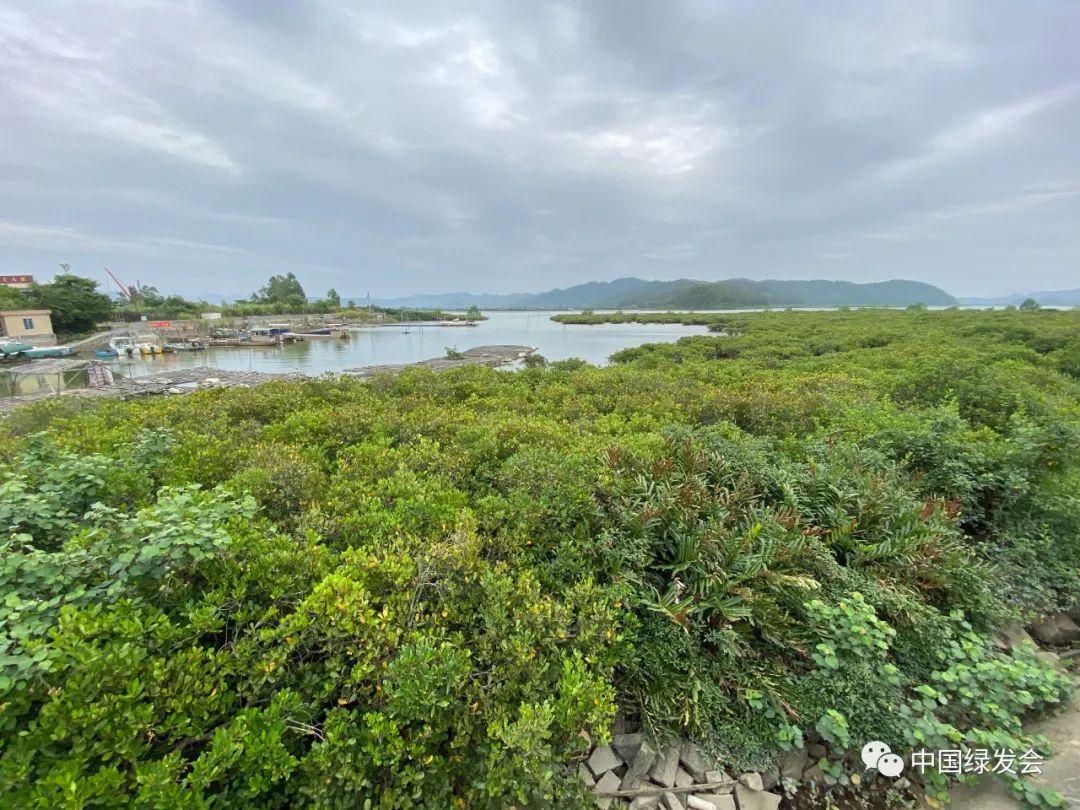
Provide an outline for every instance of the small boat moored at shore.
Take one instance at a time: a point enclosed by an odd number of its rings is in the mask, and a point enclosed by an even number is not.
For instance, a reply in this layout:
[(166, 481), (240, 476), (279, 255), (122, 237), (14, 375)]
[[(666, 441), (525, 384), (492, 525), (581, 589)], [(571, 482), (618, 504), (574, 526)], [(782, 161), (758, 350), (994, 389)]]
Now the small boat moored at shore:
[(31, 359), (56, 358), (69, 357), (77, 354), (77, 350), (71, 347), (65, 346), (51, 346), (49, 347), (34, 347), (24, 351), (24, 356)]
[(163, 354), (164, 350), (161, 344), (157, 342), (157, 335), (128, 335), (119, 335), (112, 338), (109, 343), (109, 348), (116, 352), (118, 356), (133, 357), (137, 354), (148, 355)]
[(197, 351), (205, 350), (208, 346), (208, 342), (200, 338), (188, 338), (180, 340), (165, 343), (163, 348), (166, 352)]
[(290, 335), (301, 339), (308, 338), (332, 338), (347, 339), (351, 337), (349, 329), (343, 325), (332, 325), (330, 326), (320, 327), (291, 332)]
[(0, 342), (0, 361), (11, 361), (23, 359), (27, 357), (26, 352), (35, 348), (30, 344), (17, 341), (6, 340)]

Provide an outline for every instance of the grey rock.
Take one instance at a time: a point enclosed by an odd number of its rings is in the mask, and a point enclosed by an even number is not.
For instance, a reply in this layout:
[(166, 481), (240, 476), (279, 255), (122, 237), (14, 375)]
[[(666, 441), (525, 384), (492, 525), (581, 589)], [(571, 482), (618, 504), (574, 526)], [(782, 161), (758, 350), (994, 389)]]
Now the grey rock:
[(739, 778), (739, 783), (751, 790), (758, 791), (764, 790), (763, 781), (759, 772), (749, 772), (742, 774)]
[(1027, 643), (1033, 643), (1032, 639), (1025, 629), (1019, 624), (1013, 623), (1002, 628), (995, 640), (995, 644), (1001, 649), (1006, 650), (1013, 648), (1020, 647)]
[(678, 748), (670, 745), (663, 748), (653, 765), (648, 774), (650, 779), (664, 787), (671, 787), (675, 785), (676, 775), (679, 768), (679, 762), (680, 756)]
[(1040, 650), (1036, 652), (1036, 658), (1044, 663), (1054, 667), (1060, 668), (1061, 664), (1060, 656), (1053, 652), (1048, 650)]
[[(620, 780), (614, 773), (609, 771), (599, 780), (593, 788), (593, 793), (612, 793), (619, 790), (619, 786)], [(596, 800), (597, 806), (604, 810), (610, 807), (614, 797), (598, 797)]]
[(621, 715), (619, 715), (614, 718), (611, 729), (612, 736), (624, 734), (627, 731), (625, 718)]
[(781, 776), (788, 779), (799, 780), (807, 764), (809, 757), (808, 752), (804, 749), (797, 749), (788, 752), (780, 759), (780, 768)]
[(686, 770), (681, 767), (679, 767), (676, 772), (675, 781), (675, 786), (679, 788), (686, 788), (692, 786), (694, 782), (693, 778)]
[(586, 786), (591, 787), (595, 784), (595, 780), (591, 771), (584, 763), (578, 763), (578, 775), (586, 785)]
[[(645, 779), (657, 758), (657, 754), (648, 741), (643, 741), (633, 761), (623, 778), (620, 786), (620, 790), (637, 790)], [(659, 800), (659, 794), (656, 794), (657, 800)]]
[(676, 794), (672, 793), (664, 793), (662, 799), (662, 807), (666, 810), (686, 810), (683, 804)]
[(761, 773), (763, 786), (765, 790), (770, 790), (778, 784), (780, 780), (780, 773), (777, 767), (773, 767)]
[(1080, 626), (1064, 613), (1060, 613), (1043, 620), (1031, 626), (1031, 632), (1042, 643), (1055, 645), (1068, 644), (1080, 640)]
[(819, 759), (827, 755), (827, 747), (819, 743), (814, 743), (807, 746), (807, 750), (809, 757), (815, 760)]
[(815, 764), (802, 773), (802, 780), (806, 782), (815, 783), (824, 783), (825, 778), (825, 774), (821, 767)]
[(630, 734), (627, 733), (614, 735), (612, 739), (612, 746), (616, 752), (624, 762), (630, 763), (634, 760), (644, 741), (644, 735), (639, 732)]
[(651, 795), (641, 795), (634, 797), (630, 804), (631, 810), (651, 810), (658, 807), (662, 798), (660, 794), (653, 794)]
[(711, 768), (700, 752), (697, 746), (688, 741), (684, 741), (680, 748), (680, 762), (685, 769), (693, 778), (695, 782), (703, 782), (705, 777), (705, 773)]
[[(730, 781), (730, 778), (723, 770), (718, 769), (706, 771), (704, 779), (705, 783), (710, 783), (708, 784), (719, 782)], [(724, 791), (716, 791), (719, 792), (726, 792)]]
[(610, 745), (605, 745), (595, 749), (590, 756), (587, 762), (589, 769), (598, 777), (604, 773), (613, 769), (624, 763), (614, 751)]
[(740, 810), (777, 810), (782, 799), (780, 795), (768, 792), (752, 790), (739, 783), (736, 787), (735, 797)]
[[(701, 794), (694, 794), (688, 800), (687, 807), (704, 810), (710, 807), (714, 810), (738, 810), (735, 800), (734, 795), (724, 795), (712, 793), (705, 793)], [(695, 799), (703, 804), (697, 805), (690, 802)]]

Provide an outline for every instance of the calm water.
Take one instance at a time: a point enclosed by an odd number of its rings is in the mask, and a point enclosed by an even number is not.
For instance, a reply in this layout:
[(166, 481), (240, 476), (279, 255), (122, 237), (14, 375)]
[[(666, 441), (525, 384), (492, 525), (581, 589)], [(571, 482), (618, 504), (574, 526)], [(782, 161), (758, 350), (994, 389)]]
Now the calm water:
[(310, 339), (302, 343), (270, 348), (217, 348), (202, 352), (187, 352), (112, 362), (124, 370), (125, 376), (145, 374), (173, 368), (206, 365), (232, 370), (248, 370), (270, 372), (300, 372), (313, 375), (372, 365), (415, 362), (445, 355), (447, 346), (462, 350), (483, 345), (506, 344), (533, 346), (549, 361), (577, 357), (598, 365), (604, 364), (612, 353), (625, 348), (652, 342), (673, 342), (684, 336), (705, 334), (707, 330), (699, 326), (627, 324), (583, 325), (563, 325), (550, 320), (551, 312), (493, 312), (475, 327), (395, 326), (370, 328), (353, 331), (349, 340), (333, 338)]

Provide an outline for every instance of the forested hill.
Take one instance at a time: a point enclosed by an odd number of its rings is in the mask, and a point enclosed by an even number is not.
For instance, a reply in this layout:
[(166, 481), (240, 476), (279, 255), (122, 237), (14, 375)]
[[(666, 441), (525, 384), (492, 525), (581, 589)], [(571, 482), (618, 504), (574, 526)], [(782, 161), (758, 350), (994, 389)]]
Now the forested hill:
[(949, 306), (958, 303), (953, 297), (936, 286), (917, 281), (897, 280), (863, 284), (850, 282), (821, 280), (801, 281), (733, 279), (711, 282), (688, 279), (669, 281), (652, 281), (635, 278), (622, 278), (607, 282), (592, 282), (535, 294), (495, 295), (479, 295), (464, 293), (416, 296), (384, 302), (399, 306), (459, 308), (475, 305), (486, 308), (531, 309), (606, 308), (708, 309), (750, 307), (904, 306), (920, 303), (932, 306)]
[(695, 282), (679, 281), (663, 284), (660, 288), (633, 293), (609, 305), (623, 307), (697, 309), (768, 306), (800, 307), (857, 306), (904, 306), (920, 303), (932, 306), (949, 306), (956, 303), (954, 298), (939, 288), (920, 282), (900, 280), (862, 284), (843, 281), (798, 281), (734, 279), (716, 282)]

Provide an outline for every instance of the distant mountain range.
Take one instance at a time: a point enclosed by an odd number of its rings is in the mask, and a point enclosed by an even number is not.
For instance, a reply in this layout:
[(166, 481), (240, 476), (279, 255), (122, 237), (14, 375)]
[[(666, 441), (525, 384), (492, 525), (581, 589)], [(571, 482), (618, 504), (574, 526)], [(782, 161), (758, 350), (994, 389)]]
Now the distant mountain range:
[(623, 278), (608, 282), (590, 282), (563, 289), (555, 289), (539, 293), (498, 295), (462, 293), (418, 295), (394, 299), (372, 300), (375, 304), (400, 307), (463, 309), (474, 305), (483, 309), (633, 309), (715, 309), (759, 307), (904, 306), (921, 303), (930, 306), (950, 306), (959, 303), (952, 296), (935, 286), (921, 282), (902, 280), (868, 283), (823, 280), (797, 281), (733, 279), (711, 282), (688, 279), (669, 281), (651, 281), (634, 278)]
[(1080, 306), (1080, 289), (1041, 291), (1026, 293), (1016, 293), (1006, 296), (990, 298), (967, 297), (958, 299), (961, 305), (972, 306), (999, 306), (1018, 305), (1028, 298), (1036, 300), (1042, 306), (1062, 306), (1067, 307)]

